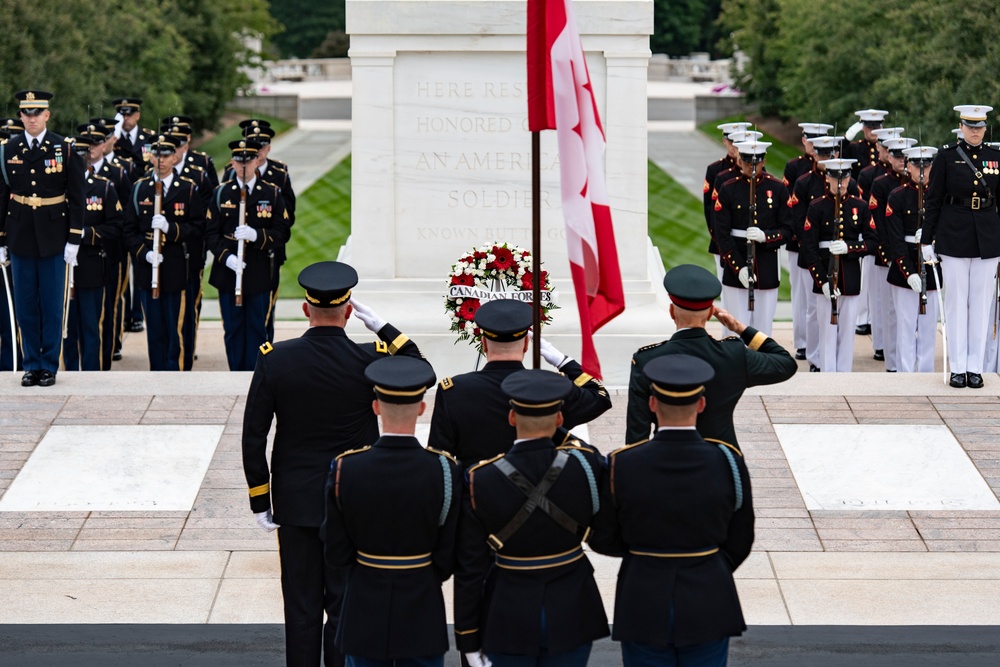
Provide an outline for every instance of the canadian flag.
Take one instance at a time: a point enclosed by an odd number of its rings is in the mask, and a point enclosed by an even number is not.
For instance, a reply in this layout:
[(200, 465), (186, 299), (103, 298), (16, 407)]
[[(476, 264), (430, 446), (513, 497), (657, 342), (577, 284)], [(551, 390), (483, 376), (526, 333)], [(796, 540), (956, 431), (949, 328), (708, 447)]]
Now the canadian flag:
[(570, 0), (528, 0), (527, 30), (528, 112), (529, 130), (556, 129), (561, 173), (561, 196), (570, 265), (580, 317), (582, 340), (581, 365), (586, 373), (601, 378), (600, 366), (593, 340), (593, 333), (624, 310), (624, 295), (604, 173), (605, 138)]

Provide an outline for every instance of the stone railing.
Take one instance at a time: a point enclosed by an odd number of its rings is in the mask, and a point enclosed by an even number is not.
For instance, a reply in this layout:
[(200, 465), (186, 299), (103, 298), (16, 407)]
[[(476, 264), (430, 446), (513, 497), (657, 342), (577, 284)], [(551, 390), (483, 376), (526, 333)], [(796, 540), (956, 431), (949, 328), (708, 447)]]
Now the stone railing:
[(351, 79), (351, 69), (350, 58), (330, 58), (328, 59), (294, 59), (274, 61), (267, 61), (262, 64), (260, 77), (255, 83), (274, 81), (308, 81), (347, 80)]
[(732, 84), (731, 59), (710, 60), (708, 54), (699, 54), (695, 53), (687, 57), (677, 58), (671, 58), (664, 54), (654, 54), (649, 61), (648, 79), (652, 81), (677, 81), (716, 82), (722, 84)]

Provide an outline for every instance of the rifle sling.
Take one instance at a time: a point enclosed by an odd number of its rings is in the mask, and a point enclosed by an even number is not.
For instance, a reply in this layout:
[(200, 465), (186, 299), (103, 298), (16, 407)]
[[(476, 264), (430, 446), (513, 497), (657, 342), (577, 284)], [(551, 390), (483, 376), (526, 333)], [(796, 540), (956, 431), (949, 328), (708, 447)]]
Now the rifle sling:
[(533, 486), (516, 468), (503, 458), (497, 460), (492, 465), (498, 468), (528, 499), (506, 526), (492, 536), (502, 545), (523, 526), (536, 508), (540, 509), (567, 531), (579, 537), (584, 534), (585, 528), (548, 499), (546, 495), (562, 472), (569, 458), (565, 451), (559, 451), (537, 486)]

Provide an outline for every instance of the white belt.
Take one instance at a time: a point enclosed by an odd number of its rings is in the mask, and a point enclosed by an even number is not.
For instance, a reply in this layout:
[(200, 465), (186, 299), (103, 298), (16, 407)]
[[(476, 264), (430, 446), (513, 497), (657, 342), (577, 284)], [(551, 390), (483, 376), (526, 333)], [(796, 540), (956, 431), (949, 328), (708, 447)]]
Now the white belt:
[(818, 247), (821, 249), (829, 249), (831, 246), (832, 241), (820, 241)]
[(731, 236), (739, 238), (746, 238), (746, 230), (738, 229), (731, 230)]
[(908, 236), (904, 236), (904, 241), (908, 243), (912, 243), (914, 244), (918, 243), (918, 242), (915, 235), (906, 235)]

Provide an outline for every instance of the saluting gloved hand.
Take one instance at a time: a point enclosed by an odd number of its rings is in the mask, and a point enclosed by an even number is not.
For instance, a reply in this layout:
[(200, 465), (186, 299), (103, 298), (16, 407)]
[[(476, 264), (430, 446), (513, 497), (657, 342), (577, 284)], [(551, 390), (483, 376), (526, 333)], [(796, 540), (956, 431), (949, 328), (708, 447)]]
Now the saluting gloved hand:
[[(824, 295), (827, 299), (831, 299), (831, 285), (828, 281), (822, 285), (822, 291)], [(840, 293), (839, 289), (835, 289), (833, 292), (833, 295), (839, 297)]]
[(758, 227), (752, 227), (747, 227), (746, 234), (746, 238), (751, 241), (761, 243), (766, 241), (766, 235), (764, 231)]
[(746, 267), (741, 268), (738, 274), (738, 278), (740, 282), (744, 288), (749, 288), (749, 268), (745, 266)]
[(845, 133), (844, 136), (848, 141), (853, 141), (854, 137), (863, 129), (863, 122), (859, 121), (851, 125)]
[(274, 523), (273, 520), (272, 511), (269, 509), (266, 511), (254, 514), (255, 519), (260, 528), (261, 528), (267, 532), (271, 532), (280, 527), (279, 525)]
[(77, 258), (79, 251), (79, 245), (73, 244), (67, 242), (64, 249), (64, 260), (67, 265), (76, 267), (78, 263)]
[[(236, 255), (229, 255), (226, 259), (225, 263), (226, 267), (234, 272), (238, 272), (241, 268), (244, 269), (246, 268), (246, 263), (244, 262), (241, 263), (239, 259)], [(242, 264), (242, 267), (239, 265)]]
[(349, 302), (353, 307), (354, 313), (364, 324), (371, 332), (376, 333), (388, 323), (374, 311), (352, 297)]
[(8, 260), (8, 256), (6, 247), (0, 247), (0, 264), (6, 264)]
[(911, 274), (907, 279), (907, 283), (912, 290), (917, 293), (921, 293), (922, 283), (919, 274)]
[(258, 234), (256, 229), (249, 225), (242, 225), (236, 227), (234, 234), (234, 238), (238, 240), (245, 240), (251, 243), (257, 242)]
[(846, 242), (842, 240), (836, 240), (830, 242), (829, 252), (833, 255), (846, 255), (848, 251), (848, 246)]
[(935, 249), (933, 245), (923, 245), (921, 249), (923, 259), (925, 263), (932, 263), (936, 261)]
[(158, 258), (156, 261), (160, 264), (162, 264), (164, 259), (162, 254), (158, 253), (153, 253), (155, 252), (151, 250), (147, 252), (145, 258), (150, 265), (154, 264), (154, 257)]
[(169, 228), (169, 224), (165, 216), (161, 215), (154, 215), (152, 219), (151, 226), (152, 229), (157, 229), (164, 233), (168, 232)]
[(562, 353), (556, 348), (542, 337), (540, 340), (540, 354), (548, 363), (554, 366), (558, 369), (572, 359), (569, 356)]
[(465, 653), (464, 655), (470, 667), (492, 667), (491, 661), (480, 651), (475, 651), (477, 652)]

